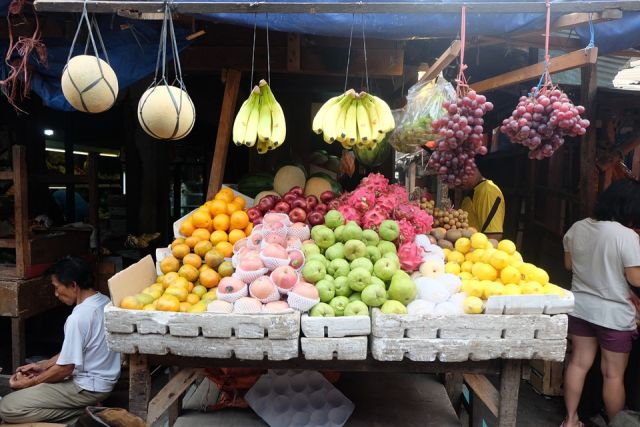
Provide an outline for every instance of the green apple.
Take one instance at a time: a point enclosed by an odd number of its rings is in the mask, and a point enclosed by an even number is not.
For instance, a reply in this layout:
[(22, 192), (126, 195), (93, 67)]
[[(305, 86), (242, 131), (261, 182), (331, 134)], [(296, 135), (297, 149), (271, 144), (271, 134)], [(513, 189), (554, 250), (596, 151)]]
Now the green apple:
[(359, 300), (354, 300), (349, 302), (345, 308), (344, 312), (344, 316), (369, 316), (369, 311), (368, 306), (363, 302)]
[(367, 229), (363, 231), (362, 236), (362, 241), (368, 246), (377, 246), (380, 241), (380, 239), (376, 231), (369, 229)]
[(397, 222), (393, 220), (384, 220), (380, 225), (379, 230), (379, 234), (382, 239), (388, 241), (393, 241), (397, 239), (399, 235), (400, 231), (399, 226)]
[(347, 276), (350, 270), (349, 262), (344, 259), (335, 259), (331, 261), (327, 270), (328, 273), (335, 277)]
[(350, 221), (350, 222), (346, 224), (344, 229), (342, 231), (342, 238), (345, 240), (356, 240), (360, 241), (362, 238), (362, 234), (363, 232), (361, 227), (354, 221)]
[(361, 301), (361, 293), (359, 292), (354, 292), (349, 296), (349, 300), (352, 301)]
[(398, 269), (400, 268), (400, 261), (398, 256), (396, 253), (388, 252), (385, 254), (384, 254), (382, 258), (384, 259), (388, 259), (393, 261)]
[(386, 283), (382, 280), (374, 275), (372, 275), (371, 284), (372, 285), (376, 284), (381, 286), (386, 289)]
[(303, 246), (302, 250), (306, 258), (314, 254), (320, 254), (321, 252), (319, 247), (314, 243), (304, 243)]
[(326, 226), (332, 229), (336, 229), (339, 226), (344, 225), (344, 218), (342, 214), (337, 210), (331, 210), (326, 213), (324, 218)]
[(334, 281), (334, 277), (331, 275), (327, 273), (323, 279), (323, 280), (327, 280), (332, 282)]
[(325, 256), (321, 254), (313, 254), (306, 258), (305, 262), (314, 261), (318, 261), (322, 263), (325, 267), (325, 269), (327, 268), (329, 264), (329, 260), (327, 260)]
[(385, 314), (407, 314), (407, 310), (405, 306), (401, 303), (395, 300), (387, 300), (380, 308), (381, 312)]
[(350, 265), (351, 270), (352, 270), (359, 267), (366, 269), (369, 273), (373, 273), (373, 263), (367, 258), (358, 258), (354, 260), (353, 260)]
[(377, 246), (383, 256), (384, 255), (390, 252), (395, 254), (397, 251), (396, 245), (392, 242), (388, 241), (381, 241)]
[(334, 233), (336, 240), (336, 241), (343, 242), (344, 244), (345, 240), (342, 233), (345, 227), (344, 225), (341, 225), (336, 228), (335, 227)]
[(334, 298), (335, 294), (335, 286), (333, 282), (324, 279), (319, 281), (315, 284), (319, 294), (320, 301), (328, 303)]
[(335, 243), (335, 236), (332, 230), (326, 226), (322, 225), (317, 225), (312, 228), (311, 235), (312, 238), (316, 244), (321, 249), (327, 249)]
[(338, 242), (326, 249), (325, 253), (325, 257), (330, 260), (340, 259), (344, 259), (344, 244), (340, 242)]
[(334, 282), (335, 288), (335, 296), (342, 296), (349, 297), (353, 292), (349, 285), (347, 276), (341, 276), (336, 278)]
[(352, 269), (347, 276), (350, 288), (356, 292), (360, 292), (367, 286), (371, 283), (371, 273), (363, 267), (357, 267), (359, 268)]
[(361, 258), (365, 256), (367, 252), (366, 246), (363, 241), (357, 240), (348, 240), (344, 245), (344, 255), (347, 260), (352, 261), (358, 258)]
[(336, 316), (342, 316), (344, 315), (344, 311), (346, 307), (349, 303), (349, 299), (345, 296), (335, 296), (337, 297), (333, 298), (329, 304), (333, 309)]
[(370, 307), (379, 307), (387, 301), (387, 293), (385, 287), (375, 284), (371, 284), (364, 289), (361, 293), (361, 300)]
[(320, 302), (311, 308), (309, 315), (312, 317), (335, 317), (335, 313), (333, 309), (330, 305), (326, 303)]
[(382, 256), (380, 250), (375, 246), (373, 246), (369, 245), (371, 246), (367, 246), (367, 253), (366, 257), (373, 263), (377, 262), (381, 257)]
[(384, 281), (388, 281), (392, 279), (393, 275), (398, 271), (398, 267), (395, 261), (387, 257), (383, 257), (377, 261), (374, 265), (374, 274), (379, 278)]
[(415, 283), (411, 277), (405, 272), (400, 269), (393, 274), (389, 288), (389, 295), (390, 299), (398, 301), (405, 305), (405, 306), (414, 300), (417, 294), (417, 288)]
[(326, 269), (323, 263), (317, 260), (312, 260), (307, 262), (306, 262), (302, 270), (302, 276), (306, 281), (310, 283), (314, 283), (318, 282), (323, 279), (326, 275)]

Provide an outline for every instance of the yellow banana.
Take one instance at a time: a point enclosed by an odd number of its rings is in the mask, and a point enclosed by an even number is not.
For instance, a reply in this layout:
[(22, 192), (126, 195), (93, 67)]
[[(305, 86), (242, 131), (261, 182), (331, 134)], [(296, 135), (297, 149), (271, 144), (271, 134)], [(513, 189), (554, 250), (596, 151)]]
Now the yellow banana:
[(259, 140), (270, 141), (272, 130), (272, 119), (271, 106), (267, 97), (263, 90), (261, 90), (258, 125), (257, 133)]
[(389, 132), (395, 128), (395, 121), (391, 112), (390, 108), (386, 102), (374, 95), (371, 96), (377, 109), (379, 119), (381, 122), (381, 130), (386, 133)]
[(264, 154), (268, 151), (267, 142), (263, 141), (258, 141), (257, 146), (257, 150), (258, 154)]
[(347, 112), (344, 126), (345, 130), (345, 134), (347, 145), (351, 146), (355, 143), (357, 136), (357, 105), (360, 101), (358, 99), (354, 99), (349, 106)]
[(256, 101), (252, 104), (252, 108), (249, 117), (245, 133), (244, 140), (244, 144), (249, 147), (253, 147), (256, 143), (258, 131), (258, 126), (260, 111), (260, 96), (259, 98), (260, 91), (259, 87), (255, 86), (251, 95), (256, 94)]
[(286, 137), (286, 123), (284, 113), (281, 106), (275, 98), (271, 89), (265, 80), (261, 80), (260, 83), (261, 89), (263, 93), (263, 99), (266, 99), (270, 107), (271, 119), (271, 136), (270, 140), (272, 149), (279, 147), (284, 141)]
[(322, 127), (324, 118), (324, 116), (331, 106), (339, 102), (346, 95), (342, 94), (331, 98), (323, 104), (314, 117), (312, 125), (312, 130), (317, 134), (321, 134), (323, 131)]
[(339, 103), (332, 105), (324, 114), (322, 127), (323, 139), (330, 144), (336, 140), (337, 134), (341, 129), (337, 129), (338, 125), (338, 118), (344, 105), (351, 101), (351, 94), (354, 90), (350, 90), (342, 98)]
[(344, 142), (347, 138), (347, 134), (346, 127), (347, 127), (346, 120), (349, 108), (349, 106), (353, 103), (353, 99), (350, 99), (344, 103), (341, 108), (336, 123), (336, 135), (335, 139), (340, 142)]
[(234, 121), (232, 132), (232, 140), (236, 145), (240, 145), (244, 143), (244, 138), (249, 118), (253, 105), (257, 98), (252, 91), (249, 97), (244, 101), (237, 114)]
[(369, 118), (369, 122), (371, 127), (371, 136), (374, 141), (380, 141), (379, 137), (382, 130), (380, 125), (380, 121), (378, 115), (377, 109), (374, 104), (373, 100), (369, 94), (361, 93), (362, 103), (366, 110)]
[(371, 141), (372, 137), (372, 131), (371, 126), (369, 120), (369, 116), (363, 104), (359, 101), (357, 104), (357, 112), (356, 110), (358, 132), (361, 140), (365, 144)]

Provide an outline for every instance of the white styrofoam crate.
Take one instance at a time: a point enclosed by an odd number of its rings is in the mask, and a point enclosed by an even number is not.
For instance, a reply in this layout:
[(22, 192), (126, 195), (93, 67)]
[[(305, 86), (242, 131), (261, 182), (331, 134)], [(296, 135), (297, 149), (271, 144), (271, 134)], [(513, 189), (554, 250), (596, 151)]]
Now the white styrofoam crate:
[(334, 358), (338, 360), (366, 360), (368, 351), (368, 336), (355, 336), (353, 337), (331, 338), (327, 337), (321, 338), (313, 338), (301, 337), (301, 355), (308, 360), (333, 360)]
[(234, 337), (228, 338), (208, 338), (203, 336), (191, 337), (184, 337), (169, 335), (131, 333), (127, 334), (107, 332), (107, 343), (111, 351), (129, 354), (138, 353), (142, 354), (161, 355), (171, 354), (182, 356), (228, 359), (234, 357), (245, 360), (263, 360), (265, 356), (270, 360), (288, 360), (299, 356), (299, 339), (275, 340), (266, 338), (258, 339), (246, 339)]
[(563, 360), (566, 347), (568, 317), (564, 314), (554, 316), (546, 315), (450, 315), (446, 316), (382, 314), (378, 308), (372, 311), (372, 334), (371, 351), (374, 359), (386, 361), (408, 359), (418, 361), (432, 361), (437, 359), (443, 361), (486, 360), (496, 358), (529, 358), (559, 361)]
[(491, 296), (485, 304), (485, 314), (546, 314), (551, 315), (567, 313), (571, 313), (574, 307), (575, 301), (573, 293), (567, 290), (567, 295), (563, 297), (556, 295), (519, 295), (497, 296)]
[(300, 333), (300, 313), (296, 311), (278, 314), (234, 314), (202, 313), (189, 313), (131, 310), (122, 309), (109, 304), (105, 308), (105, 325), (107, 332), (122, 334), (157, 335), (178, 337), (193, 338), (201, 336), (205, 338), (229, 338), (233, 337), (241, 339), (297, 340)]
[(370, 316), (351, 316), (329, 317), (312, 317), (304, 313), (301, 317), (301, 330), (305, 337), (314, 338), (332, 337), (333, 338), (355, 336), (365, 336), (371, 334), (371, 320)]

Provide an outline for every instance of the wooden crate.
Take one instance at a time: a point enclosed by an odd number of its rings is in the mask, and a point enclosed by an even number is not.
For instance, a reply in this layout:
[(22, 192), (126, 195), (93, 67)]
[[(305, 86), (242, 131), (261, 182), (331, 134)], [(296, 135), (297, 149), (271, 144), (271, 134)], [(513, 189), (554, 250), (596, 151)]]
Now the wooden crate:
[(265, 356), (271, 360), (287, 360), (299, 356), (300, 313), (296, 311), (282, 314), (264, 314), (254, 315), (203, 313), (184, 313), (130, 310), (121, 309), (109, 304), (105, 309), (105, 325), (107, 332), (107, 342), (111, 350), (129, 354), (134, 353), (164, 355), (169, 354), (184, 356), (219, 358), (230, 358), (234, 356), (240, 359), (253, 360), (262, 360)]
[(399, 361), (405, 358), (415, 361), (430, 361), (457, 362), (469, 360), (487, 360), (499, 358), (510, 359), (538, 359), (556, 361), (564, 360), (567, 341), (566, 342), (568, 315), (465, 315), (443, 316), (382, 314), (378, 309), (374, 309), (372, 317), (372, 330), (371, 351), (374, 358), (383, 361)]
[(532, 360), (530, 363), (530, 369), (529, 382), (538, 393), (549, 396), (563, 396), (563, 386), (564, 364), (563, 362), (557, 362), (541, 360)]
[(371, 331), (371, 320), (369, 316), (327, 317), (311, 317), (304, 313), (301, 318), (301, 328), (302, 332), (301, 345), (302, 356), (308, 360), (365, 360), (368, 352), (368, 336)]

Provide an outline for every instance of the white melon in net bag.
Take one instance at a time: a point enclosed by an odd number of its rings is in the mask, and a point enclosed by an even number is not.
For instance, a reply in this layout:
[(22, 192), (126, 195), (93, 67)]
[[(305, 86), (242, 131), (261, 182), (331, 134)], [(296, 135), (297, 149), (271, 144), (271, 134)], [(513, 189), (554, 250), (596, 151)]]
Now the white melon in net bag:
[(91, 113), (101, 113), (111, 108), (115, 102), (118, 94), (118, 81), (115, 73), (109, 64), (103, 60), (93, 55), (77, 55), (70, 59), (64, 68), (61, 80), (62, 91), (65, 98), (76, 110)]

